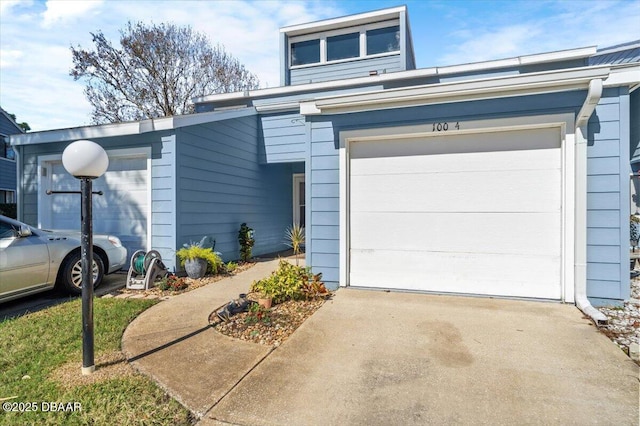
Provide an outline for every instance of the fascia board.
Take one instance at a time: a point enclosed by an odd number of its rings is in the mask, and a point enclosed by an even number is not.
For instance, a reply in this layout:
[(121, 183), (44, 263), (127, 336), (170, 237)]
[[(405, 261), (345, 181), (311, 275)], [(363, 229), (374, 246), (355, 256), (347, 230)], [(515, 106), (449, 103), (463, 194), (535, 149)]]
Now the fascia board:
[(608, 87), (625, 86), (633, 87), (640, 83), (640, 64), (635, 64), (631, 67), (617, 68), (613, 68), (609, 76), (604, 82), (604, 87)]
[(410, 70), (372, 76), (360, 77), (342, 80), (277, 87), (241, 92), (208, 95), (191, 99), (195, 104), (202, 103), (230, 101), (303, 92), (317, 91), (326, 89), (346, 87), (392, 81), (397, 81), (434, 76), (442, 76), (460, 73), (481, 72), (496, 69), (564, 60), (568, 60), (587, 57), (593, 55), (596, 51), (595, 46), (576, 49), (508, 58), (504, 59), (456, 65)]
[(159, 118), (134, 122), (119, 123), (64, 129), (14, 135), (10, 137), (10, 143), (15, 146), (68, 141), (73, 140), (126, 136), (146, 133), (154, 131), (163, 131), (200, 124), (237, 118), (256, 114), (255, 108), (249, 107), (243, 109), (218, 112), (212, 112)]
[(331, 19), (296, 25), (281, 28), (279, 32), (292, 36), (314, 32), (320, 32), (352, 25), (358, 25), (362, 23), (370, 22), (373, 19), (381, 19), (398, 18), (400, 13), (406, 10), (406, 6), (400, 6), (398, 7), (378, 10), (365, 13), (352, 15)]
[(195, 104), (202, 103), (228, 101), (284, 95), (316, 91), (364, 85), (377, 85), (384, 82), (416, 78), (429, 77), (438, 75), (438, 69), (434, 67), (416, 70), (404, 71), (373, 76), (358, 77), (348, 79), (279, 87), (242, 92), (208, 95), (191, 99)]
[(521, 56), (519, 58), (521, 65), (526, 65), (557, 61), (566, 60), (585, 58), (596, 54), (597, 50), (597, 46), (590, 46), (588, 47), (544, 53)]
[(545, 93), (563, 90), (574, 90), (586, 88), (590, 80), (597, 78), (606, 78), (609, 74), (609, 67), (588, 68), (537, 73), (515, 76), (501, 77), (469, 81), (446, 83), (408, 88), (392, 89), (355, 95), (347, 95), (324, 98), (319, 98), (314, 101), (301, 104), (301, 114), (316, 114), (328, 112), (345, 112), (416, 105), (434, 102), (451, 102), (466, 100), (512, 96), (528, 93)]

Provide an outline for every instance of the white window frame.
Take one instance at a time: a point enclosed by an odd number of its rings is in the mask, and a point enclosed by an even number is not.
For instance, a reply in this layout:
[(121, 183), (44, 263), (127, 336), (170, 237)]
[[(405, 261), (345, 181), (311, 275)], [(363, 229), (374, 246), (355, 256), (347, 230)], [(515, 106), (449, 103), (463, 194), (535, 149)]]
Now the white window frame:
[[(288, 45), (288, 61), (289, 69), (301, 69), (320, 65), (342, 63), (366, 58), (370, 58), (399, 55), (402, 49), (402, 40), (400, 40), (400, 46), (398, 50), (391, 52), (386, 52), (370, 55), (366, 54), (366, 31), (400, 25), (400, 19), (393, 19), (357, 27), (351, 27), (304, 35), (289, 38)], [(339, 35), (350, 34), (358, 32), (360, 36), (359, 55), (360, 56), (330, 61), (327, 60), (327, 38)], [(292, 65), (292, 44), (299, 42), (306, 41), (320, 39), (320, 61), (311, 64), (297, 65)]]
[[(299, 211), (301, 203), (305, 203), (305, 209), (306, 207), (306, 200), (300, 200), (300, 194), (298, 190), (300, 183), (306, 183), (305, 177), (305, 173), (294, 173), (292, 179), (293, 192), (292, 196), (293, 204), (292, 202), (293, 214), (293, 224), (300, 224), (300, 216)], [(306, 188), (305, 191), (306, 194)]]

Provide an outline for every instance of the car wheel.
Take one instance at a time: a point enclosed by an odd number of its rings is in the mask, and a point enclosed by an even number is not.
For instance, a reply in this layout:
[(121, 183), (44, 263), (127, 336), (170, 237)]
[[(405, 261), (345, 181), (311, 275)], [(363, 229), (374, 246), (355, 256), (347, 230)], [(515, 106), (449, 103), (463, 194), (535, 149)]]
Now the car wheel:
[[(81, 294), (82, 284), (82, 277), (81, 256), (79, 252), (69, 257), (63, 266), (62, 281), (64, 288), (69, 293), (78, 295)], [(99, 255), (94, 254), (93, 269), (93, 280), (94, 288), (100, 284), (104, 275), (104, 265), (102, 260)]]

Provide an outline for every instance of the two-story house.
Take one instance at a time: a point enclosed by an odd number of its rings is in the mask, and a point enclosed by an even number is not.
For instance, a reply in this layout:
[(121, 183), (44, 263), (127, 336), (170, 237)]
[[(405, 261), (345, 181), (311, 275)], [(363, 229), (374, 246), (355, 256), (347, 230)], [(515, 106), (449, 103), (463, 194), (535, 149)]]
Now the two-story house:
[(111, 163), (106, 175), (93, 184), (106, 194), (95, 199), (95, 231), (118, 234), (130, 249), (158, 249), (170, 267), (175, 267), (175, 250), (184, 243), (210, 235), (226, 260), (238, 258), (237, 230), (244, 221), (255, 230), (255, 255), (282, 250), (285, 227), (296, 221), (306, 226), (306, 260), (331, 288), (343, 286), (530, 298), (575, 303), (592, 314), (591, 304), (616, 304), (629, 297), (628, 240), (630, 145), (638, 139), (640, 67), (640, 42), (603, 50), (588, 47), (444, 67), (416, 68), (407, 8), (399, 7), (282, 28), (280, 32), (281, 87), (235, 93), (210, 95), (195, 99), (197, 114), (126, 123), (31, 133), (10, 139), (19, 154), (19, 217), (34, 225), (62, 228), (78, 227), (78, 205), (68, 195), (46, 196), (45, 190), (76, 188), (77, 184), (61, 167), (61, 151), (75, 139), (92, 139), (107, 149)]

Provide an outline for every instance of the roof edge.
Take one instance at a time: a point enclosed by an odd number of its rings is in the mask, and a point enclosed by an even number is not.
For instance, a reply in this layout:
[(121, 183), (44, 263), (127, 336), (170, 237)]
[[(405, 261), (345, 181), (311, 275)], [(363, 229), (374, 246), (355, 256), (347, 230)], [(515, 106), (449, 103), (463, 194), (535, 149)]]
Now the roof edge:
[(531, 65), (566, 60), (585, 58), (592, 56), (596, 51), (595, 45), (586, 47), (519, 56), (508, 58), (448, 66), (424, 68), (378, 75), (359, 77), (341, 80), (285, 86), (240, 92), (213, 94), (191, 99), (196, 104), (229, 101), (279, 95), (285, 95), (316, 90), (341, 88), (359, 85), (376, 84), (383, 82), (442, 75), (443, 76), (452, 74), (491, 70), (524, 65)]
[(59, 142), (81, 139), (103, 138), (108, 137), (137, 135), (157, 131), (165, 131), (194, 125), (243, 117), (257, 114), (256, 109), (252, 107), (248, 107), (240, 109), (210, 112), (158, 118), (132, 122), (116, 123), (35, 132), (9, 136), (10, 144), (14, 146)]

